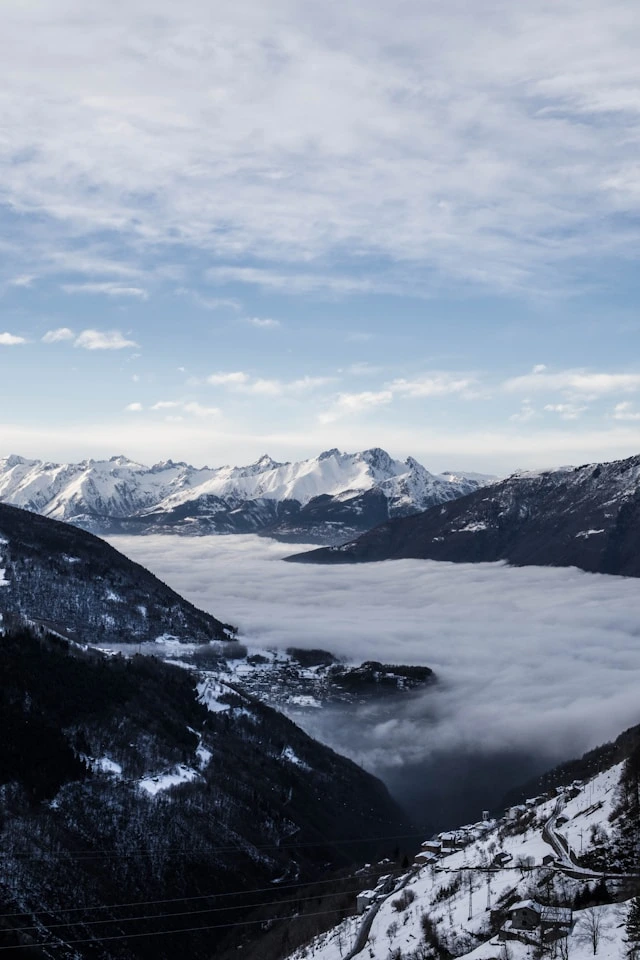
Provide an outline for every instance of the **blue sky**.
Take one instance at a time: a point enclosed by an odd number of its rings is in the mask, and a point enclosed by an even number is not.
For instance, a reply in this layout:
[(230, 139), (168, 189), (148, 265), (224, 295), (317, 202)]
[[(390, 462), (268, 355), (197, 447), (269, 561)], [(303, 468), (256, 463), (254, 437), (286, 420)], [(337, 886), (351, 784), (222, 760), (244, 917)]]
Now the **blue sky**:
[(414, 455), (432, 469), (508, 470), (629, 455), (640, 450), (639, 288), (640, 216), (640, 24), (635, 3), (619, 0), (472, 2), (348, 0), (320, 5), (282, 0), (222, 3), (119, 0), (90, 10), (79, 0), (5, 0), (0, 11), (0, 52), (4, 69), (0, 114), (0, 451), (58, 460), (123, 453), (142, 460), (185, 459), (198, 463), (248, 462), (268, 450), (277, 460), (305, 457), (328, 447), (385, 446), (394, 456)]

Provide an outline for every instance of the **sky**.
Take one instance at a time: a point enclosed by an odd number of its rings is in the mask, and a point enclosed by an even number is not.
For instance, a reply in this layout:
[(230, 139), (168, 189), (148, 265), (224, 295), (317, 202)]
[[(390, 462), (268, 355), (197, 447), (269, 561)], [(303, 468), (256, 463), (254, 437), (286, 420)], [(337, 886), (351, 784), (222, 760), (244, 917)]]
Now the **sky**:
[[(424, 664), (434, 669), (439, 683), (421, 699), (393, 709), (393, 716), (382, 722), (363, 714), (323, 725), (312, 716), (301, 724), (371, 770), (416, 769), (436, 756), (440, 759), (467, 752), (482, 760), (500, 753), (513, 757), (538, 756), (543, 769), (609, 740), (638, 721), (640, 595), (635, 580), (588, 573), (573, 568), (511, 567), (501, 564), (453, 564), (415, 559), (333, 567), (283, 563), (293, 547), (263, 538), (239, 535), (195, 538), (156, 536), (111, 538), (115, 547), (146, 567), (196, 605), (237, 626), (242, 642), (274, 647), (322, 648), (355, 663), (371, 658), (382, 662)], [(519, 777), (511, 768), (502, 784), (503, 791)]]
[(3, 0), (0, 12), (0, 452), (58, 460), (125, 454), (145, 462), (174, 458), (200, 464), (248, 463), (267, 451), (278, 460), (299, 459), (336, 446), (350, 451), (380, 445), (396, 457), (414, 455), (430, 469), (474, 469), (490, 472), (618, 458), (640, 450), (639, 259), (640, 253), (640, 22), (634, 0), (408, 0), (272, 1), (131, 0), (89, 5), (78, 0)]

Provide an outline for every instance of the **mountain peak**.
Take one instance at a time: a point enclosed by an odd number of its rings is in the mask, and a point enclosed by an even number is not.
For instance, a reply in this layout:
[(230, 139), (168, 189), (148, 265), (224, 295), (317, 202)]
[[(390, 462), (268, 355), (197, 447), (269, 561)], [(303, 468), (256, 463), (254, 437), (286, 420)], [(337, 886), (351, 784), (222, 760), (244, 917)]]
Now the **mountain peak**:
[(332, 448), (325, 451), (320, 454), (317, 459), (319, 461), (323, 461), (334, 457), (341, 456), (339, 448)]

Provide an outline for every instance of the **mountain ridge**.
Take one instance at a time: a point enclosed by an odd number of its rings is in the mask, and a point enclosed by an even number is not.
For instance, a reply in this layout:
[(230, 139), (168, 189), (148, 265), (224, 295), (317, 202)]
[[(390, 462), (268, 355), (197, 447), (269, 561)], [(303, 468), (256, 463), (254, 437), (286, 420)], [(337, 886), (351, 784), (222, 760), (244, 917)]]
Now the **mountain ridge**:
[(349, 454), (333, 448), (305, 461), (279, 463), (266, 454), (249, 466), (195, 467), (183, 462), (161, 461), (149, 467), (120, 455), (106, 460), (89, 460), (66, 464), (26, 459), (15, 454), (0, 460), (0, 501), (101, 533), (176, 532), (189, 535), (216, 533), (262, 533), (296, 540), (308, 535), (320, 542), (332, 542), (375, 525), (388, 517), (413, 513), (479, 488), (494, 478), (464, 472), (434, 475), (414, 459), (396, 460), (379, 447)]
[(287, 558), (296, 562), (325, 563), (352, 563), (396, 559), (427, 559), (456, 562), (486, 562), (505, 561), (517, 566), (534, 565), (575, 566), (586, 571), (640, 577), (640, 558), (636, 546), (640, 528), (640, 455), (622, 460), (542, 471), (526, 471), (414, 516), (390, 520), (351, 541)]

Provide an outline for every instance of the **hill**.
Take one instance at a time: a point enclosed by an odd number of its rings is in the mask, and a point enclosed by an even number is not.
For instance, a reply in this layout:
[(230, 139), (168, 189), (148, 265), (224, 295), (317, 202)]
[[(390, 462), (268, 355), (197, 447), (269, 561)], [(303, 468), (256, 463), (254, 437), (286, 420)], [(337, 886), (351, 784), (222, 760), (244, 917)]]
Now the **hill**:
[(207, 642), (214, 639), (227, 640), (234, 629), (189, 603), (144, 568), (130, 560), (99, 538), (74, 526), (39, 516), (31, 512), (0, 504), (0, 612), (6, 623), (27, 619), (83, 643), (141, 642), (168, 635), (184, 640)]
[[(279, 713), (223, 684), (202, 683), (199, 673), (138, 655), (128, 659), (84, 650), (55, 636), (23, 630), (0, 635), (0, 729), (0, 825), (2, 840), (0, 883), (0, 949), (16, 948), (21, 956), (158, 958), (222, 956), (225, 948), (236, 958), (244, 933), (261, 931), (248, 917), (264, 902), (267, 916), (291, 915), (292, 897), (304, 901), (305, 887), (393, 849), (411, 827), (379, 781), (307, 735)], [(30, 943), (46, 949), (28, 952)]]

